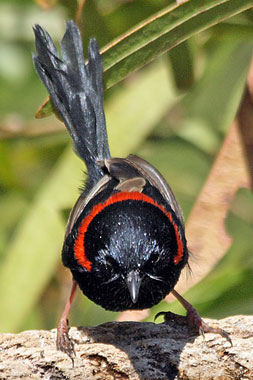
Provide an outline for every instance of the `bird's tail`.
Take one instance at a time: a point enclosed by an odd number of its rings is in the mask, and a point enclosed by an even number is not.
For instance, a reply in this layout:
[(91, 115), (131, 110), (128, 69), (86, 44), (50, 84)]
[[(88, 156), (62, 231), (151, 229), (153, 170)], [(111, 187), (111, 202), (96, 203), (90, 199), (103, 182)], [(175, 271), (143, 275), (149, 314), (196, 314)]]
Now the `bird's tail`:
[(34, 29), (37, 55), (33, 57), (35, 67), (37, 72), (48, 91), (52, 101), (57, 111), (63, 120), (73, 140), (74, 148), (77, 153), (84, 161), (87, 167), (91, 185), (95, 184), (103, 174), (98, 162), (110, 157), (104, 112), (103, 97), (102, 72), (102, 61), (96, 40), (91, 38), (88, 51), (88, 63), (85, 65), (80, 31), (72, 20), (67, 23), (66, 31), (61, 43), (61, 59), (59, 56), (56, 48), (49, 34), (37, 24)]

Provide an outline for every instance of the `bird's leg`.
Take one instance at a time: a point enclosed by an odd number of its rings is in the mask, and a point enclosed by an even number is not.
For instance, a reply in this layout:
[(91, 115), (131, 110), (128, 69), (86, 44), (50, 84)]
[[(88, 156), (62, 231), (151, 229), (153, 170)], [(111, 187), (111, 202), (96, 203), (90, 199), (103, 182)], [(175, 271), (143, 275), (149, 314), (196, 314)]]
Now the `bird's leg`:
[(69, 331), (68, 316), (73, 300), (77, 285), (76, 281), (73, 280), (72, 285), (71, 291), (70, 295), (66, 304), (62, 315), (58, 323), (57, 328), (57, 332), (56, 345), (57, 349), (64, 352), (69, 356), (72, 361), (72, 362), (74, 366), (74, 358), (75, 354), (74, 347), (73, 343), (69, 337), (68, 332)]
[[(232, 347), (232, 342), (230, 337), (228, 333), (225, 331), (219, 328), (210, 326), (204, 322), (195, 308), (186, 300), (175, 290), (170, 291), (174, 296), (182, 305), (186, 310), (187, 313), (186, 316), (189, 327), (196, 332), (200, 333), (204, 338), (204, 333), (210, 333), (219, 334), (225, 338), (231, 345)], [(166, 316), (168, 313), (168, 317), (170, 313), (163, 312), (161, 313), (157, 313), (160, 315), (164, 315), (166, 321)]]

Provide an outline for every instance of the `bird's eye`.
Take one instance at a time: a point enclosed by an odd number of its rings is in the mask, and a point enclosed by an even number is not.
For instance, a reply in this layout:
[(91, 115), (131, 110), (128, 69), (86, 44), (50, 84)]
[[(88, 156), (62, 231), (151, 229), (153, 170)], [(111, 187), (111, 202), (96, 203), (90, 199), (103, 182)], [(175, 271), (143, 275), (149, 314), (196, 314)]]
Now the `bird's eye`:
[(155, 264), (160, 260), (161, 256), (158, 252), (153, 252), (150, 257), (150, 260), (149, 260), (151, 264)]
[(114, 267), (114, 269), (117, 265), (117, 263), (115, 259), (111, 256), (107, 255), (106, 257), (105, 255), (105, 261), (107, 266)]
[[(107, 267), (106, 269), (108, 276), (110, 276), (108, 280), (102, 283), (105, 285), (106, 285), (116, 280), (120, 277), (120, 274), (118, 268), (119, 266), (117, 262), (112, 256), (108, 255), (106, 255), (105, 258), (105, 262)], [(110, 268), (112, 269), (109, 269)]]

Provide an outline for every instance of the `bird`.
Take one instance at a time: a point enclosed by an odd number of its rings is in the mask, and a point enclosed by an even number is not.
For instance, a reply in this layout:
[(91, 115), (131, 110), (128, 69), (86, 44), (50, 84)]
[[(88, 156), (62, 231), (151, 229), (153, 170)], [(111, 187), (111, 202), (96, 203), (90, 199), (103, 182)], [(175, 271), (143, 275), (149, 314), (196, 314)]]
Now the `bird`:
[(169, 293), (173, 294), (186, 309), (189, 325), (197, 331), (218, 333), (231, 342), (229, 335), (223, 330), (207, 325), (202, 319), (195, 308), (174, 289), (184, 266), (188, 265), (189, 253), (187, 246), (183, 213), (170, 186), (160, 172), (144, 159), (132, 154), (125, 158), (111, 157), (109, 148), (104, 109), (102, 71), (103, 73), (102, 58), (95, 38), (90, 39), (88, 50), (88, 63), (84, 58), (81, 34), (76, 24), (71, 20), (66, 23), (66, 30), (61, 43), (61, 57), (49, 34), (39, 25), (34, 26), (36, 53), (33, 58), (35, 68), (41, 80), (46, 87), (58, 116), (62, 119), (72, 139), (75, 152), (84, 162), (88, 174), (81, 193), (69, 215), (62, 250), (62, 264), (71, 270), (73, 280), (70, 295), (57, 327), (56, 346), (73, 360), (75, 353), (74, 346), (69, 336), (68, 315), (77, 286), (91, 300), (105, 309), (113, 311), (136, 310), (150, 308), (164, 299)]

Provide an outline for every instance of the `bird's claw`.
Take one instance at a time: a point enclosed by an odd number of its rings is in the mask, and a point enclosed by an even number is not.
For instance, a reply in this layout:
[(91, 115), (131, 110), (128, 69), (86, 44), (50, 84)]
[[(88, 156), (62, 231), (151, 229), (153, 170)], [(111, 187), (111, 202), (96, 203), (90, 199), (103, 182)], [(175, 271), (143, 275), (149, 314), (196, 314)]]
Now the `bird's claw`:
[[(203, 320), (198, 313), (195, 308), (191, 307), (193, 308), (188, 309), (187, 314), (184, 318), (186, 319), (188, 326), (195, 332), (197, 332), (204, 337), (202, 338), (205, 339), (205, 333), (211, 333), (218, 334), (225, 338), (231, 345), (231, 347), (233, 346), (232, 341), (228, 333), (224, 330), (220, 328), (211, 326), (204, 322)], [(164, 316), (165, 321), (168, 322), (173, 314), (174, 313), (168, 312), (160, 312), (155, 315), (155, 320), (160, 316)]]
[(74, 367), (74, 360), (76, 353), (75, 355), (74, 345), (68, 333), (69, 329), (68, 325), (68, 321), (60, 321), (60, 322), (57, 328), (56, 348), (61, 351), (67, 354), (70, 359), (71, 359), (73, 367)]

